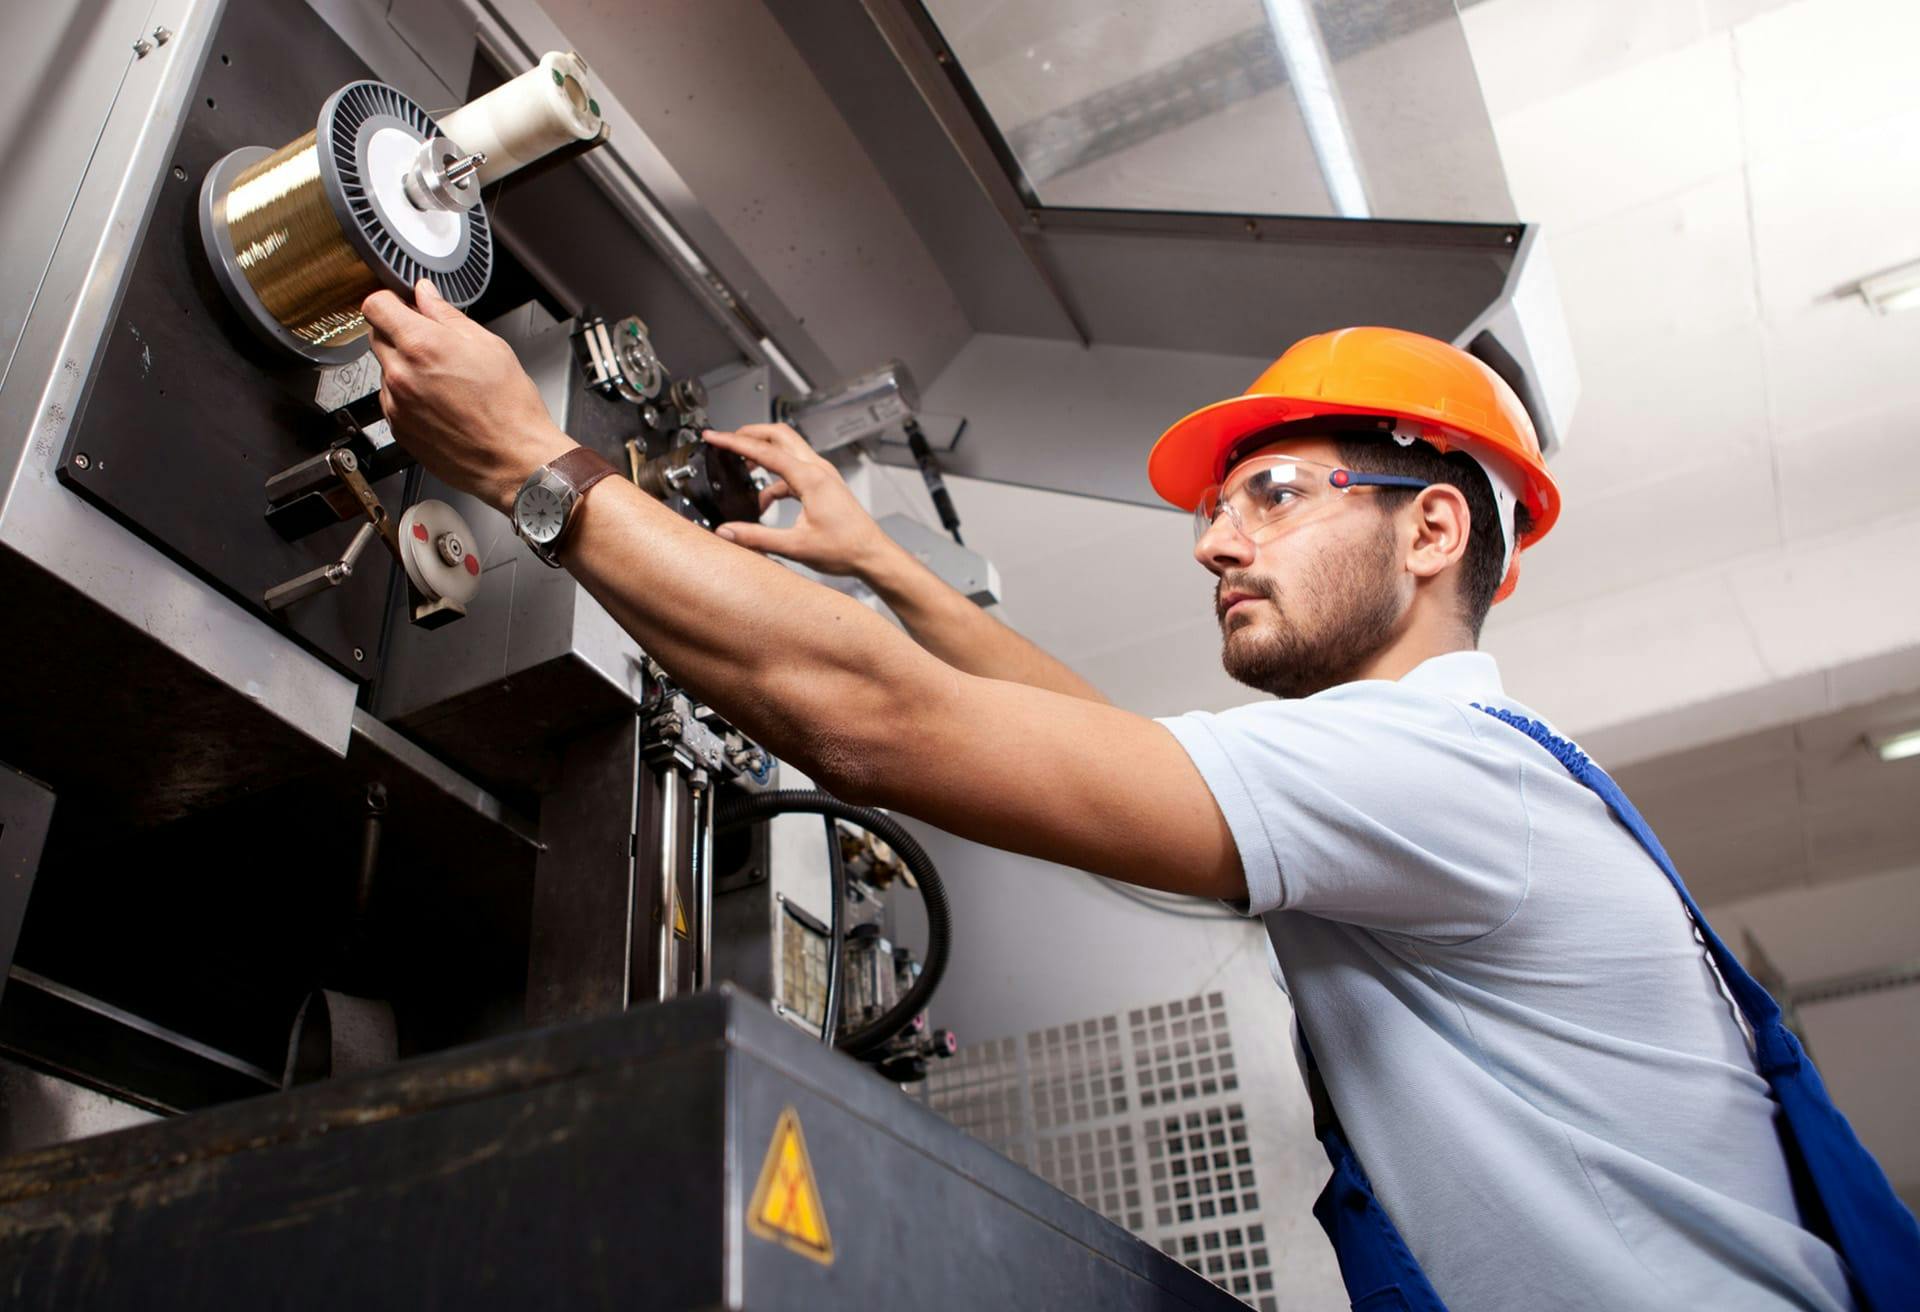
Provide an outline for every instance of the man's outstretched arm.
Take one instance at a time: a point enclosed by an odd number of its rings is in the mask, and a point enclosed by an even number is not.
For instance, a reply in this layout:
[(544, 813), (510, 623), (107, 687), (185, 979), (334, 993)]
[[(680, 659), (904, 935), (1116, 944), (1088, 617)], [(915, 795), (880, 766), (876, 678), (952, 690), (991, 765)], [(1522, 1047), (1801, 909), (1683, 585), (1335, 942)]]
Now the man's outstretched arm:
[[(607, 479), (588, 495), (564, 556), (567, 567), (644, 647), (694, 693), (762, 743), (844, 797), (901, 810), (971, 839), (1152, 887), (1200, 896), (1244, 898), (1245, 882), (1230, 831), (1200, 774), (1170, 733), (1152, 721), (1091, 700), (966, 673), (940, 661), (866, 607), (684, 521), (624, 480)], [(385, 379), (381, 398), (399, 439), (433, 472), (506, 512), (526, 474), (575, 445), (554, 424), (509, 348), (421, 284), (418, 313), (390, 293), (378, 293), (365, 304)]]
[(894, 613), (918, 643), (943, 661), (967, 673), (1020, 683), (1094, 701), (1106, 701), (1100, 692), (1056, 658), (970, 601), (884, 532), (847, 489), (837, 469), (785, 424), (754, 424), (733, 433), (709, 432), (707, 440), (778, 476), (760, 497), (761, 511), (781, 499), (798, 499), (803, 507), (793, 526), (781, 529), (752, 522), (720, 525), (720, 536), (758, 551), (784, 556), (823, 573), (860, 578)]

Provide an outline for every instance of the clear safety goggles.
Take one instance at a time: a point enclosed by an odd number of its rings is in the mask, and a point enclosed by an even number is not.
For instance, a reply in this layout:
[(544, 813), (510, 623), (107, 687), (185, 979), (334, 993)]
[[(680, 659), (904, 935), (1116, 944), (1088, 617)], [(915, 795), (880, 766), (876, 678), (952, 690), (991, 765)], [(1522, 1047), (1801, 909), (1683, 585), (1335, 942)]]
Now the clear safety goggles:
[(1239, 533), (1256, 544), (1273, 537), (1290, 524), (1309, 518), (1345, 497), (1356, 487), (1387, 487), (1421, 489), (1431, 486), (1429, 481), (1413, 477), (1362, 472), (1279, 455), (1252, 458), (1236, 466), (1225, 482), (1206, 489), (1195, 509), (1196, 543), (1208, 533), (1224, 513)]

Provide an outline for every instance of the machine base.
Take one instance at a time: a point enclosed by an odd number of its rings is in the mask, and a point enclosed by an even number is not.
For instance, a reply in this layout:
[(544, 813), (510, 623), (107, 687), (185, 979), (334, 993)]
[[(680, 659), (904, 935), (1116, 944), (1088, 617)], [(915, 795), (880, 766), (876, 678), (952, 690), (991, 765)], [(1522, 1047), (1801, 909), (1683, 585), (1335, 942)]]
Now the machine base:
[[(1230, 1295), (906, 1099), (868, 1070), (783, 1025), (763, 1004), (729, 988), (567, 1028), (542, 1031), (16, 1157), (0, 1165), (0, 1281), (18, 1308), (640, 1306), (657, 1309), (877, 1307), (1035, 1309), (1239, 1309)], [(801, 1205), (757, 1187), (788, 1112), (799, 1124), (829, 1254), (788, 1242), (764, 1223)]]

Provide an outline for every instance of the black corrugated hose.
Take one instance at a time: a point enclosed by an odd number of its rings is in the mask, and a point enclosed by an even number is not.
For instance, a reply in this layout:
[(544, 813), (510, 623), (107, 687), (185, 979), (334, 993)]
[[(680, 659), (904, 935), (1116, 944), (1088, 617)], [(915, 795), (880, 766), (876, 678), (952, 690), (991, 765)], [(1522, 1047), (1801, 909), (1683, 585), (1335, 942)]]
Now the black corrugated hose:
[[(851, 804), (820, 790), (785, 790), (729, 798), (719, 809), (716, 825), (723, 830), (789, 813), (808, 813), (843, 820), (879, 836), (898, 852), (917, 882), (927, 915), (929, 942), (920, 977), (896, 1005), (874, 1021), (847, 1036), (838, 1046), (855, 1058), (865, 1058), (879, 1051), (922, 1011), (938, 985), (946, 967), (951, 939), (950, 910), (944, 886), (934, 865), (918, 842), (893, 818), (881, 810)], [(834, 896), (845, 899), (845, 887), (835, 888)]]

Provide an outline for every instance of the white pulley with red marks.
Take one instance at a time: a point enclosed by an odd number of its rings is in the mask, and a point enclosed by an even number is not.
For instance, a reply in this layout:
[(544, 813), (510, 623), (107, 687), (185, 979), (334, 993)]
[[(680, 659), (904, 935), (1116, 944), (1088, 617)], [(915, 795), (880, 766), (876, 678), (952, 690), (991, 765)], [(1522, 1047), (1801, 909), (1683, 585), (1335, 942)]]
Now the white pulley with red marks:
[(478, 591), (483, 564), (475, 548), (475, 536), (463, 517), (447, 502), (425, 499), (408, 508), (401, 517), (399, 531), (402, 564), (411, 582), (430, 601), (449, 600), (463, 608)]

